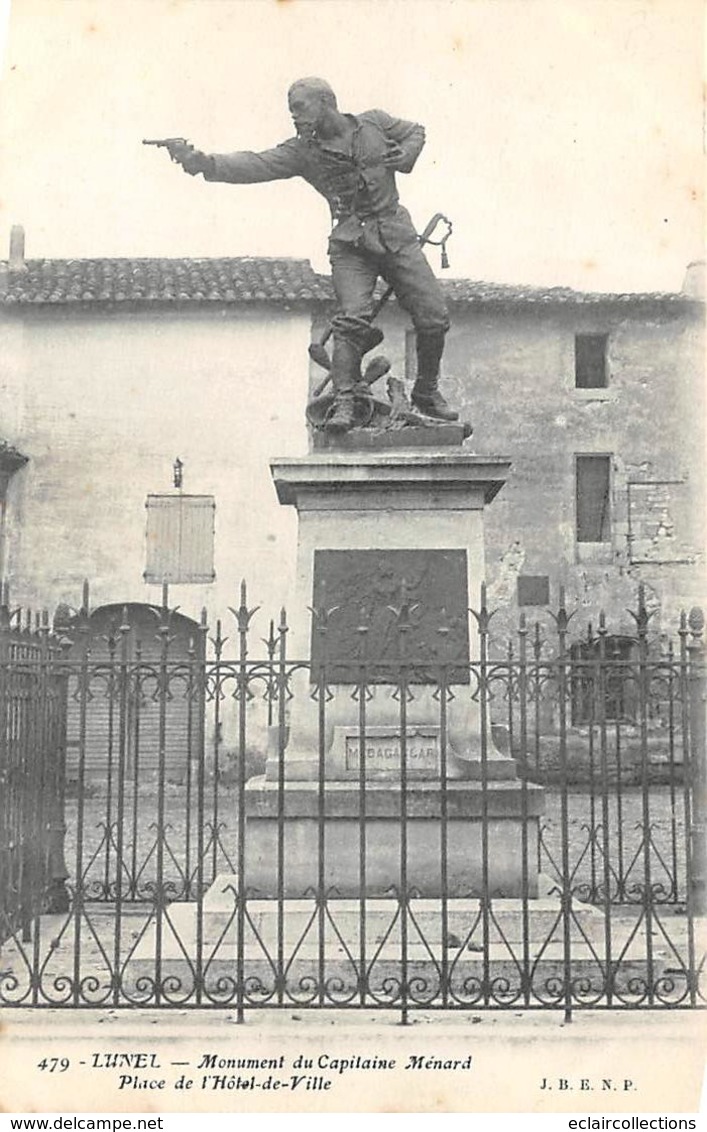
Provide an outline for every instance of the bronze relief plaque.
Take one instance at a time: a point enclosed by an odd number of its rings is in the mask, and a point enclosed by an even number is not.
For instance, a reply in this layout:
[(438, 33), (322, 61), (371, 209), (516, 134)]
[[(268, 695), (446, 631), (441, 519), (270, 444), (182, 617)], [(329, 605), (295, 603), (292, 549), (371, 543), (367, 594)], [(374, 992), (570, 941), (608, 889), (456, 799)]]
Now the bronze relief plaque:
[(465, 550), (417, 549), (413, 550), (318, 550), (314, 551), (313, 591), (313, 618), (311, 652), (313, 676), (323, 665), (327, 682), (356, 683), (362, 680), (363, 666), (367, 683), (398, 683), (401, 663), (409, 683), (437, 683), (442, 676), (450, 683), (469, 683), (469, 648), (467, 563)]

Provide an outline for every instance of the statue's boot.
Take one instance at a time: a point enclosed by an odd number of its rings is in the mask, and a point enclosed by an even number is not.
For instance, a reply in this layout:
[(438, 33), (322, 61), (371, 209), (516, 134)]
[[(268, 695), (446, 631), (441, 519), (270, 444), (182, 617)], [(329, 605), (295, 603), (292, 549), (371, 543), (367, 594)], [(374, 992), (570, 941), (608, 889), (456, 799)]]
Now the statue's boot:
[(345, 432), (350, 430), (355, 422), (354, 389), (361, 380), (361, 348), (350, 339), (337, 336), (334, 340), (331, 369), (331, 378), (334, 391), (334, 402), (326, 423), (326, 430), (330, 432)]
[(439, 373), (445, 338), (444, 332), (436, 331), (418, 331), (416, 344), (417, 350), (418, 375), (412, 390), (411, 397), (412, 405), (425, 415), (444, 421), (457, 421), (459, 416), (458, 412), (452, 410), (439, 390)]

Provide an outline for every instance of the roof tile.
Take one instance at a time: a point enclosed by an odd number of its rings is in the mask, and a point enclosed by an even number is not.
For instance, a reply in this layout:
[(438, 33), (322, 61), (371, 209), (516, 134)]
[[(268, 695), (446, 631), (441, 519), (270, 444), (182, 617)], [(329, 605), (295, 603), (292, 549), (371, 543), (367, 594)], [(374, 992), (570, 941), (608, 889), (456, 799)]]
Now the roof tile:
[[(334, 298), (330, 277), (315, 273), (308, 259), (235, 257), (204, 259), (131, 258), (56, 260), (26, 260), (26, 270), (8, 271), (8, 264), (0, 262), (0, 305), (88, 303), (217, 303), (236, 304), (254, 302), (305, 303), (310, 304), (332, 302)], [(545, 287), (495, 283), (468, 279), (441, 280), (446, 299), (453, 304), (531, 304), (536, 305), (656, 302), (674, 304), (695, 302), (682, 292), (619, 293), (581, 292), (565, 287)]]
[(198, 303), (263, 301), (272, 302), (328, 301), (332, 296), (329, 280), (316, 274), (307, 260), (241, 257), (224, 259), (117, 259), (27, 260), (26, 270), (9, 272), (6, 265), (0, 264), (0, 280), (5, 277), (4, 287), (0, 282), (0, 303), (9, 304), (87, 302), (194, 302)]

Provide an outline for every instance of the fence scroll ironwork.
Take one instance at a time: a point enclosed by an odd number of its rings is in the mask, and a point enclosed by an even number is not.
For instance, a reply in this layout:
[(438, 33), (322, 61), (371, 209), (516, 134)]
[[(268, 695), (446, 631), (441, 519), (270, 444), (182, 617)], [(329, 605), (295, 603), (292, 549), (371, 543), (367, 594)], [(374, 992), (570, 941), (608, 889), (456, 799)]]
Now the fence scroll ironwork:
[[(443, 662), (410, 655), (416, 609), (403, 590), (392, 604), (386, 656), (371, 656), (368, 612), (322, 608), (311, 611), (316, 662), (289, 656), (286, 612), (262, 626), (243, 586), (227, 621), (208, 626), (205, 613), (186, 630), (165, 597), (135, 628), (127, 607), (97, 622), (85, 587), (81, 607), (54, 620), (12, 610), (5, 588), (0, 616), (0, 1004), (11, 1006), (232, 1008), (239, 1019), (261, 1008), (380, 1008), (400, 1011), (528, 1008), (681, 1008), (703, 1006), (705, 882), (705, 678), (702, 614), (682, 615), (673, 642), (654, 632), (641, 590), (630, 627), (612, 634), (603, 616), (581, 630), (563, 601), (535, 624), (521, 616), (513, 639), (497, 640), (485, 593), (469, 617), (469, 655), (463, 660), (442, 649)], [(326, 639), (343, 615), (358, 644), (347, 660), (346, 684), (333, 681)], [(452, 721), (462, 704), (475, 722), (474, 758), (459, 760)], [(306, 774), (292, 767), (297, 720), (303, 711), (315, 723)], [(444, 638), (450, 630), (442, 615), (435, 629)]]

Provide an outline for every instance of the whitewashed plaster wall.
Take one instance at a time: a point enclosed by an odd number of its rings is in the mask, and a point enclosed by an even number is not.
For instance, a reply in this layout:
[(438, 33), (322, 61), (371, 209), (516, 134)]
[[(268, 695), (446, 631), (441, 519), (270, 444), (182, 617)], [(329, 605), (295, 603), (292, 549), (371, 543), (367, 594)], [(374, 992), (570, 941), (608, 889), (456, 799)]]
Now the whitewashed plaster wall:
[(256, 307), (209, 309), (35, 309), (9, 314), (0, 324), (3, 347), (0, 372), (3, 436), (30, 458), (26, 467), (15, 475), (8, 492), (4, 569), (16, 603), (52, 609), (58, 602), (79, 604), (83, 578), (90, 579), (92, 607), (110, 602), (158, 600), (158, 587), (144, 584), (146, 495), (172, 490), (172, 464), (177, 455), (184, 463), (184, 492), (216, 496), (215, 584), (171, 587), (169, 600), (194, 617), (205, 604), (212, 620), (237, 603), (240, 578), (248, 579), (250, 604), (262, 604), (270, 616), (286, 600), (294, 573), (296, 530), (294, 513), (278, 505), (267, 465), (270, 457), (306, 453), (307, 441), (304, 419), (310, 314), (263, 304)]

